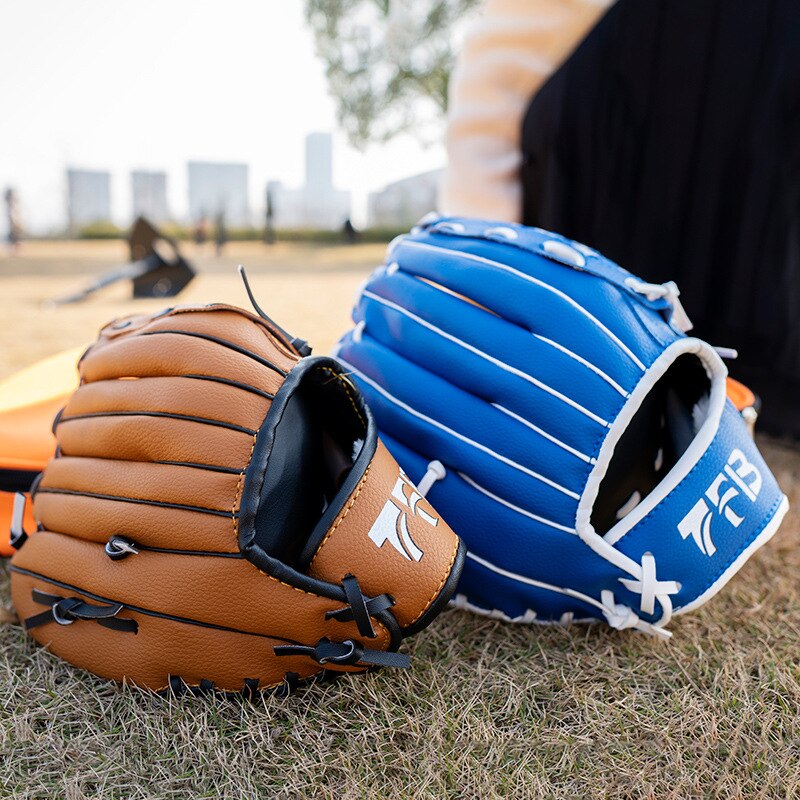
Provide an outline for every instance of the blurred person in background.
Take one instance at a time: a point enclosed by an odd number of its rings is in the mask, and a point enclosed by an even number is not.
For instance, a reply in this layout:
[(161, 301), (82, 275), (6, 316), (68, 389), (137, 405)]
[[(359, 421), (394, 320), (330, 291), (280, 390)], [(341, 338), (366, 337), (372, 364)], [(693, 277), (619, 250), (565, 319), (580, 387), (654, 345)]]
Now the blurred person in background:
[(209, 221), (204, 212), (196, 222), (193, 231), (193, 237), (195, 245), (199, 248), (203, 248), (208, 240), (209, 232)]
[(18, 254), (22, 233), (22, 227), (20, 215), (18, 198), (13, 188), (9, 187), (4, 194), (4, 199), (6, 204), (7, 222), (7, 240), (9, 245), (9, 249), (12, 254)]
[(800, 438), (800, 136), (800, 4), (793, 0), (616, 0), (489, 0), (466, 40), (451, 81), (447, 140), (448, 162), (439, 203), (442, 212), (520, 222), (557, 231), (595, 248), (650, 282), (676, 281), (699, 336), (740, 351), (732, 371), (764, 398), (760, 428)]
[(225, 219), (225, 214), (222, 210), (217, 216), (215, 222), (215, 241), (216, 255), (221, 257), (228, 240), (228, 234)]

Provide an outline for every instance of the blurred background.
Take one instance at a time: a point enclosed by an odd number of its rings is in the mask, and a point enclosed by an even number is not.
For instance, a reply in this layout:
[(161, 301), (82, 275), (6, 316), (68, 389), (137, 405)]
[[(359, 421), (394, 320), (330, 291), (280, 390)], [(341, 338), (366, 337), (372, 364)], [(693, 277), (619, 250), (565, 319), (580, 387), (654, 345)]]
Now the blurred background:
[[(352, 294), (365, 275), (382, 260), (385, 243), (433, 209), (445, 157), (444, 136), (448, 78), (475, 0), (428, 1), (411, 12), (409, 3), (323, 2), (198, 4), (187, 0), (105, 3), (98, 0), (35, 0), (0, 7), (0, 64), (3, 110), (0, 180), (4, 205), (0, 228), (0, 378), (67, 347), (88, 343), (107, 318), (162, 307), (169, 292), (159, 272), (135, 301), (127, 265), (153, 253), (153, 243), (167, 238), (198, 277), (181, 294), (181, 301), (247, 303), (233, 267), (245, 262), (258, 295), (281, 323), (311, 339), (323, 353), (348, 325)], [(147, 218), (160, 237), (135, 246), (128, 238), (135, 219)], [(113, 284), (102, 293), (83, 294), (99, 280)]]
[(274, 228), (294, 231), (339, 231), (349, 218), (356, 227), (403, 229), (434, 206), (437, 175), (445, 160), (442, 136), (447, 83), (456, 41), (471, 2), (426, 3), (431, 14), (409, 15), (403, 3), (323, 2), (197, 4), (187, 0), (104, 3), (99, 0), (35, 0), (0, 8), (0, 64), (3, 110), (0, 186), (12, 191), (15, 210), (0, 221), (0, 234), (6, 240), (10, 221), (24, 238), (65, 237), (90, 238), (121, 235), (139, 213), (187, 238), (203, 223), (212, 239), (215, 220), (222, 214), (230, 238), (261, 238), (269, 208)]

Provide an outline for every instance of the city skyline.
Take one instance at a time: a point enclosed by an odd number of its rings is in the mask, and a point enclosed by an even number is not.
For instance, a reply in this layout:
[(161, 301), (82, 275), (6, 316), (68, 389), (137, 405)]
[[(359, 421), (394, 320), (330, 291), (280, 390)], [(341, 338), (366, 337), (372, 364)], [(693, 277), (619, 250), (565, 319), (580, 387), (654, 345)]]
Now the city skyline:
[(263, 210), (265, 184), (272, 179), (297, 187), (304, 181), (304, 139), (308, 132), (333, 130), (334, 184), (352, 193), (354, 218), (365, 222), (367, 194), (407, 175), (443, 165), (444, 151), (440, 141), (428, 147), (408, 135), (359, 153), (347, 145), (337, 128), (333, 101), (328, 95), (323, 66), (315, 55), (313, 37), (304, 22), (302, 4), (254, 4), (241, 0), (229, 0), (224, 13), (183, 0), (167, 3), (145, 0), (132, 4), (108, 4), (98, 0), (31, 0), (0, 6), (0, 70), (4, 76), (4, 147), (0, 153), (0, 186), (17, 189), (23, 225), (33, 234), (65, 229), (66, 167), (110, 172), (113, 221), (127, 225), (134, 211), (129, 176), (133, 170), (167, 173), (167, 206), (174, 217), (186, 217), (187, 161), (239, 162), (249, 164), (249, 205), (256, 220)]
[[(281, 181), (271, 180), (266, 183), (263, 208), (251, 209), (249, 203), (249, 164), (189, 161), (186, 165), (188, 177), (187, 211), (183, 214), (170, 214), (167, 201), (168, 174), (163, 171), (133, 170), (129, 176), (132, 204), (131, 218), (144, 216), (157, 223), (172, 221), (195, 225), (201, 218), (212, 219), (223, 213), (228, 225), (236, 227), (259, 226), (263, 223), (267, 204), (271, 206), (274, 226), (286, 228), (338, 229), (352, 214), (350, 192), (336, 188), (333, 179), (333, 156), (332, 137), (329, 132), (311, 132), (305, 138), (305, 183), (298, 188), (286, 187)], [(112, 221), (117, 215), (112, 207), (110, 195), (111, 176), (108, 171), (68, 169), (66, 173), (67, 187), (67, 230), (73, 232), (93, 223)], [(369, 194), (370, 201), (387, 191)]]

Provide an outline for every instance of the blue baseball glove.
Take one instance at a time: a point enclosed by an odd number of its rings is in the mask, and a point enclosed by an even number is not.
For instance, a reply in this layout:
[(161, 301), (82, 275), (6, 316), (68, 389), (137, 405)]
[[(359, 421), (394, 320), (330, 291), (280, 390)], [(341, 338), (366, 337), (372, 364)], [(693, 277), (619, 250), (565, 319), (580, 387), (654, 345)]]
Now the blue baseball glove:
[(776, 530), (789, 505), (726, 395), (726, 367), (712, 346), (685, 333), (690, 327), (673, 284), (647, 284), (583, 245), (536, 228), (467, 219), (437, 219), (392, 242), (385, 262), (364, 285), (354, 310), (355, 327), (338, 343), (337, 355), (365, 393), (387, 447), (463, 539), (469, 551), (455, 603), (464, 608), (523, 623), (604, 620), (615, 629), (634, 628), (662, 635), (673, 614), (694, 609), (713, 596)]

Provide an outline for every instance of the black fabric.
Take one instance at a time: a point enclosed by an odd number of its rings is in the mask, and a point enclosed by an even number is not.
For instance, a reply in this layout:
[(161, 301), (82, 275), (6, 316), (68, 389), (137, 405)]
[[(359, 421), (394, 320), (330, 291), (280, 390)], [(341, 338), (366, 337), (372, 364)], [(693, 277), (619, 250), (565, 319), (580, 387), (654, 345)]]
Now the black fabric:
[(675, 279), (698, 336), (714, 344), (737, 348), (740, 355), (731, 372), (764, 398), (760, 427), (770, 432), (800, 437), (800, 102), (800, 5), (794, 0), (618, 0), (531, 101), (522, 127), (523, 222), (563, 233), (593, 247), (645, 279), (658, 282)]

